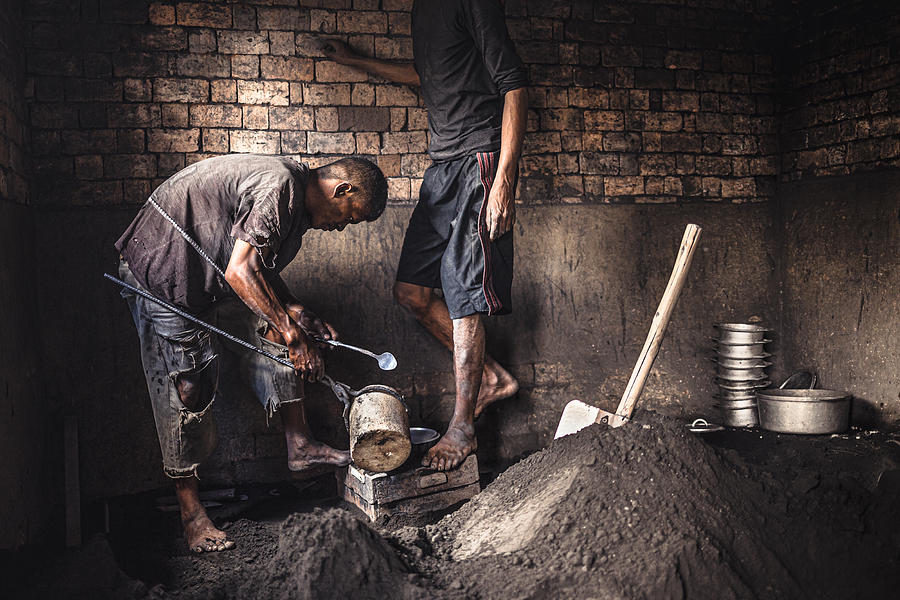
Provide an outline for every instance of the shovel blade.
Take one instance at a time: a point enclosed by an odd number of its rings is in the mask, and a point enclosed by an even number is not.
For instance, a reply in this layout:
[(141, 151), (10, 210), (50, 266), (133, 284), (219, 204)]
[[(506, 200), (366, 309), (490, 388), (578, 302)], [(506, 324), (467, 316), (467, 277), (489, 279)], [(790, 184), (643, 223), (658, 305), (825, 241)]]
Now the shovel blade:
[(560, 420), (554, 439), (577, 432), (595, 423), (605, 423), (614, 428), (623, 425), (628, 420), (621, 416), (598, 408), (577, 400), (573, 400), (566, 405)]

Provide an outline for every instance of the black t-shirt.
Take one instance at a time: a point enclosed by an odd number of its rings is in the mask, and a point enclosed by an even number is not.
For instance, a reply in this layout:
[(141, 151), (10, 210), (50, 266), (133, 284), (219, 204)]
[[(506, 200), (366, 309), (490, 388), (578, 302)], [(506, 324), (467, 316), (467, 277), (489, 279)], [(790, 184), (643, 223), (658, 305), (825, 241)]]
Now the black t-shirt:
[(415, 68), (420, 78), (422, 92), (428, 111), (429, 128), (431, 135), (429, 153), (433, 160), (449, 160), (485, 151), (494, 151), (500, 149), (502, 114), (502, 96), (507, 92), (527, 85), (527, 73), (508, 35), (503, 9), (498, 0), (416, 0), (412, 11), (412, 29)]
[[(310, 168), (287, 157), (238, 154), (210, 158), (191, 165), (169, 178), (152, 193), (151, 197), (194, 240), (222, 271), (227, 267), (236, 239), (241, 239), (258, 249), (267, 248), (271, 251), (265, 262), (265, 266), (279, 273), (295, 257), (302, 244), (302, 236), (310, 224), (304, 203)], [(128, 264), (137, 281), (154, 295), (189, 310), (202, 311), (231, 290), (216, 271), (149, 202), (143, 206), (134, 220), (115, 245)]]

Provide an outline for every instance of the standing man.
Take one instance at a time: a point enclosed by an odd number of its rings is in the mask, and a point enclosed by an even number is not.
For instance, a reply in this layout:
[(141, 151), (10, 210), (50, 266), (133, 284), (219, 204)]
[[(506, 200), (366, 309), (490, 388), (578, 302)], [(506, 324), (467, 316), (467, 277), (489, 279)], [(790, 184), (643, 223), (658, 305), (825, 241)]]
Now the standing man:
[(143, 365), (162, 453), (164, 472), (174, 480), (186, 539), (192, 552), (228, 550), (235, 544), (212, 524), (199, 500), (197, 470), (216, 446), (216, 432), (210, 409), (220, 394), (220, 372), (240, 372), (270, 416), (280, 411), (285, 431), (289, 468), (295, 472), (319, 465), (346, 466), (350, 454), (313, 439), (303, 408), (303, 378), (317, 382), (325, 372), (316, 340), (337, 338), (335, 330), (295, 299), (278, 273), (296, 257), (307, 229), (342, 230), (347, 224), (375, 220), (386, 206), (387, 186), (382, 172), (369, 161), (349, 157), (316, 169), (282, 156), (228, 155), (203, 160), (180, 171), (159, 186), (118, 241), (120, 278), (243, 339), (255, 339), (259, 346), (292, 362), (293, 370), (246, 349), (228, 343), (195, 324), (128, 290), (123, 291), (137, 328)]
[[(436, 338), (453, 351), (456, 394), (454, 413), (446, 433), (424, 458), (422, 464), (441, 471), (457, 467), (477, 446), (473, 420), (492, 402), (515, 394), (519, 385), (509, 373), (485, 353), (485, 336), (482, 316), (510, 313), (517, 169), (527, 118), (527, 73), (509, 37), (500, 0), (416, 0), (412, 13), (414, 64), (391, 63), (357, 55), (344, 44), (329, 40), (323, 43), (328, 58), (393, 81), (420, 87), (428, 112), (430, 136), (429, 153), (434, 163), (425, 173), (418, 202), (409, 223), (400, 258), (394, 295)], [(443, 291), (443, 299), (434, 293), (438, 287)]]

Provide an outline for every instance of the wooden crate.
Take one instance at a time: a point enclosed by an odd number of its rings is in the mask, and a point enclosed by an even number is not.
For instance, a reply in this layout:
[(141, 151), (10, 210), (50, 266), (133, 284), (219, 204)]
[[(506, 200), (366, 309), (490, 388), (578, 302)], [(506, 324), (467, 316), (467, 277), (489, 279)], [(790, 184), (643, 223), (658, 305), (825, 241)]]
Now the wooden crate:
[(433, 471), (422, 468), (397, 474), (371, 473), (351, 465), (337, 472), (339, 492), (342, 498), (358, 507), (373, 521), (382, 516), (420, 514), (444, 509), (475, 496), (480, 490), (477, 458), (471, 454), (457, 469), (445, 472)]

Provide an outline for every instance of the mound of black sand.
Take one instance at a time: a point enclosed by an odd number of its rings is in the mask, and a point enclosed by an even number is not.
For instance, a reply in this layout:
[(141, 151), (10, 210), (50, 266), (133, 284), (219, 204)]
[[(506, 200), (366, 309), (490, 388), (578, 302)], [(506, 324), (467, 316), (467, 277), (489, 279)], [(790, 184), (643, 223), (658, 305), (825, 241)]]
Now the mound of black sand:
[[(290, 515), (285, 522), (241, 519), (226, 528), (238, 546), (231, 552), (195, 557), (184, 547), (167, 561), (168, 576), (151, 590), (120, 578), (112, 561), (96, 560), (110, 569), (103, 588), (126, 592), (124, 597), (231, 598), (297, 598), (536, 599), (549, 598), (620, 599), (688, 598), (693, 599), (894, 598), (900, 584), (900, 452), (851, 440), (766, 435), (771, 462), (755, 460), (751, 467), (732, 451), (721, 451), (687, 430), (681, 421), (642, 411), (627, 426), (615, 429), (597, 425), (557, 441), (508, 469), (472, 501), (434, 525), (380, 532), (344, 510), (318, 510)], [(749, 432), (729, 432), (721, 441), (758, 436)]]
[(290, 515), (281, 525), (277, 552), (269, 564), (259, 565), (259, 574), (243, 586), (238, 597), (247, 598), (292, 599), (354, 598), (427, 598), (427, 592), (416, 585), (417, 576), (411, 574), (387, 541), (365, 524), (344, 511), (335, 509), (327, 510), (317, 509), (311, 513)]
[[(442, 586), (466, 597), (541, 598), (878, 598), (898, 584), (897, 548), (890, 542), (889, 533), (867, 528), (866, 514), (872, 500), (863, 488), (813, 474), (794, 481), (778, 481), (720, 453), (686, 430), (682, 422), (645, 412), (625, 428), (595, 426), (561, 439), (510, 468), (467, 505), (425, 531), (434, 553), (418, 560), (419, 568)], [(416, 536), (408, 531), (395, 536), (414, 559), (423, 544), (409, 544)]]

